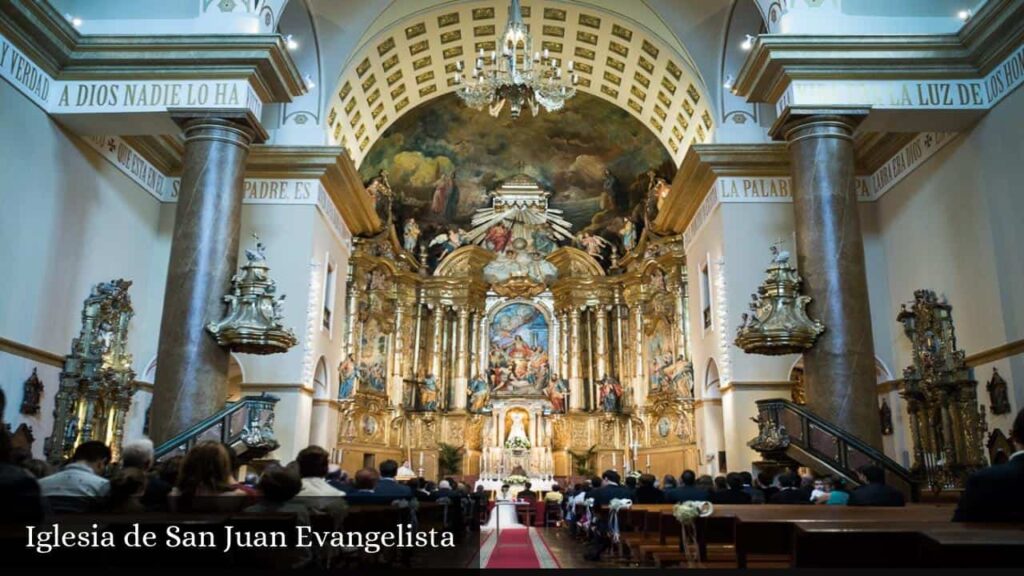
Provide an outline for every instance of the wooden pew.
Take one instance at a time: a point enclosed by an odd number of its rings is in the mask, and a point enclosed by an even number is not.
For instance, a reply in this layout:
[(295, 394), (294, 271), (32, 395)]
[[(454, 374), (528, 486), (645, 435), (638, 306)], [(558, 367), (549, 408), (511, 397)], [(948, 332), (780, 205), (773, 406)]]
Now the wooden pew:
[[(906, 520), (902, 521), (801, 522), (795, 526), (793, 548), (793, 567), (910, 568), (969, 568), (1018, 567), (1024, 566), (1024, 530), (1021, 525), (971, 524)], [(857, 555), (857, 550), (871, 552)]]
[(900, 508), (856, 507), (813, 505), (768, 505), (717, 505), (712, 517), (707, 519), (706, 526), (712, 526), (722, 534), (727, 534), (730, 521), (733, 527), (736, 561), (739, 568), (747, 567), (749, 560), (755, 559), (760, 563), (766, 562), (772, 565), (787, 562), (791, 556), (795, 525), (799, 523), (828, 522), (891, 522), (913, 520), (927, 523), (934, 522), (949, 523), (953, 509), (946, 505), (912, 505)]
[(927, 559), (930, 566), (948, 568), (961, 568), (982, 566), (986, 568), (1019, 568), (1024, 566), (1024, 526), (1019, 525), (999, 526), (981, 524), (972, 526), (971, 530), (944, 530), (933, 526), (928, 528), (924, 533), (925, 538), (922, 544), (922, 556)]

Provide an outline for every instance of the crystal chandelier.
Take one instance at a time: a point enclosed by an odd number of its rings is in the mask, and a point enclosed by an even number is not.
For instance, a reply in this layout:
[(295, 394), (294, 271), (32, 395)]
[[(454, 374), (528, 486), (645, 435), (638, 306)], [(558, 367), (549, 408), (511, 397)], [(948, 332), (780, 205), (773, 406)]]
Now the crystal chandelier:
[(574, 64), (570, 59), (563, 73), (559, 60), (550, 57), (547, 48), (540, 52), (532, 52), (532, 39), (522, 18), (519, 0), (511, 0), (508, 21), (500, 45), (500, 53), (492, 51), (488, 57), (482, 48), (477, 54), (474, 65), (467, 78), (463, 76), (464, 62), (458, 62), (454, 77), (459, 97), (471, 108), (482, 111), (486, 105), (491, 116), (498, 117), (507, 102), (512, 119), (518, 118), (524, 107), (528, 107), (533, 115), (537, 114), (541, 106), (550, 113), (564, 108), (565, 101), (575, 96), (578, 77), (574, 70)]

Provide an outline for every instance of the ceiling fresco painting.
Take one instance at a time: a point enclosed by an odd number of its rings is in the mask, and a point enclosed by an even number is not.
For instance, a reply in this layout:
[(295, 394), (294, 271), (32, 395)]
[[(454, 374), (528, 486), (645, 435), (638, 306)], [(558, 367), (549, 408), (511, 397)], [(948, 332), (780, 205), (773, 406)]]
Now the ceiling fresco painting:
[[(570, 226), (571, 239), (552, 238), (558, 245), (574, 244), (609, 266), (613, 250), (619, 257), (634, 246), (645, 221), (645, 200), (655, 176), (670, 183), (676, 168), (668, 152), (654, 134), (627, 112), (600, 98), (580, 93), (560, 112), (497, 120), (465, 106), (453, 94), (442, 96), (414, 109), (395, 122), (372, 147), (361, 167), (362, 177), (370, 184), (384, 169), (392, 195), (393, 221), (406, 249), (418, 255), (425, 248), (432, 265), (463, 243), (474, 224), (474, 216), (491, 204), (493, 193), (508, 181), (531, 181), (548, 194), (547, 208)], [(483, 240), (484, 247), (495, 249)]]

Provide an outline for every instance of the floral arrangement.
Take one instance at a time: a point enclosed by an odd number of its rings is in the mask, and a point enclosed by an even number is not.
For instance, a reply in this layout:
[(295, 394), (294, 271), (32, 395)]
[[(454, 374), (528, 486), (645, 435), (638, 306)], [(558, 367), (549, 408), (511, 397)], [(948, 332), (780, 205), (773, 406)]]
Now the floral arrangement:
[(638, 480), (642, 475), (643, 474), (639, 471), (635, 470), (630, 471), (625, 474), (626, 478), (634, 478)]
[(517, 436), (508, 439), (505, 444), (506, 449), (519, 450), (527, 450), (531, 448), (531, 444), (527, 438), (521, 436)]
[(510, 475), (503, 480), (504, 483), (511, 485), (523, 485), (529, 480), (526, 476), (520, 475)]
[(713, 507), (711, 502), (703, 501), (686, 501), (675, 505), (673, 509), (673, 515), (683, 525), (691, 524), (698, 517), (703, 517), (710, 516), (713, 512)]

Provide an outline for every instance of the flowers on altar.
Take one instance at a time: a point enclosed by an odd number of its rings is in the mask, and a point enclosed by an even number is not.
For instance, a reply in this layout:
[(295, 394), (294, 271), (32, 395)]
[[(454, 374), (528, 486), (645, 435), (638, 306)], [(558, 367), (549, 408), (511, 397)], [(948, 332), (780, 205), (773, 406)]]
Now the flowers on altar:
[(526, 476), (520, 475), (510, 475), (504, 479), (504, 483), (511, 485), (524, 485), (529, 480)]
[(635, 470), (630, 471), (625, 474), (626, 478), (634, 478), (638, 480), (642, 475), (643, 474), (639, 471)]
[(673, 515), (681, 524), (685, 525), (692, 524), (697, 517), (703, 517), (710, 516), (713, 512), (713, 506), (711, 502), (705, 501), (687, 501), (676, 504), (673, 509)]
[(510, 436), (505, 445), (506, 449), (517, 450), (527, 450), (531, 448), (530, 440), (524, 436)]

